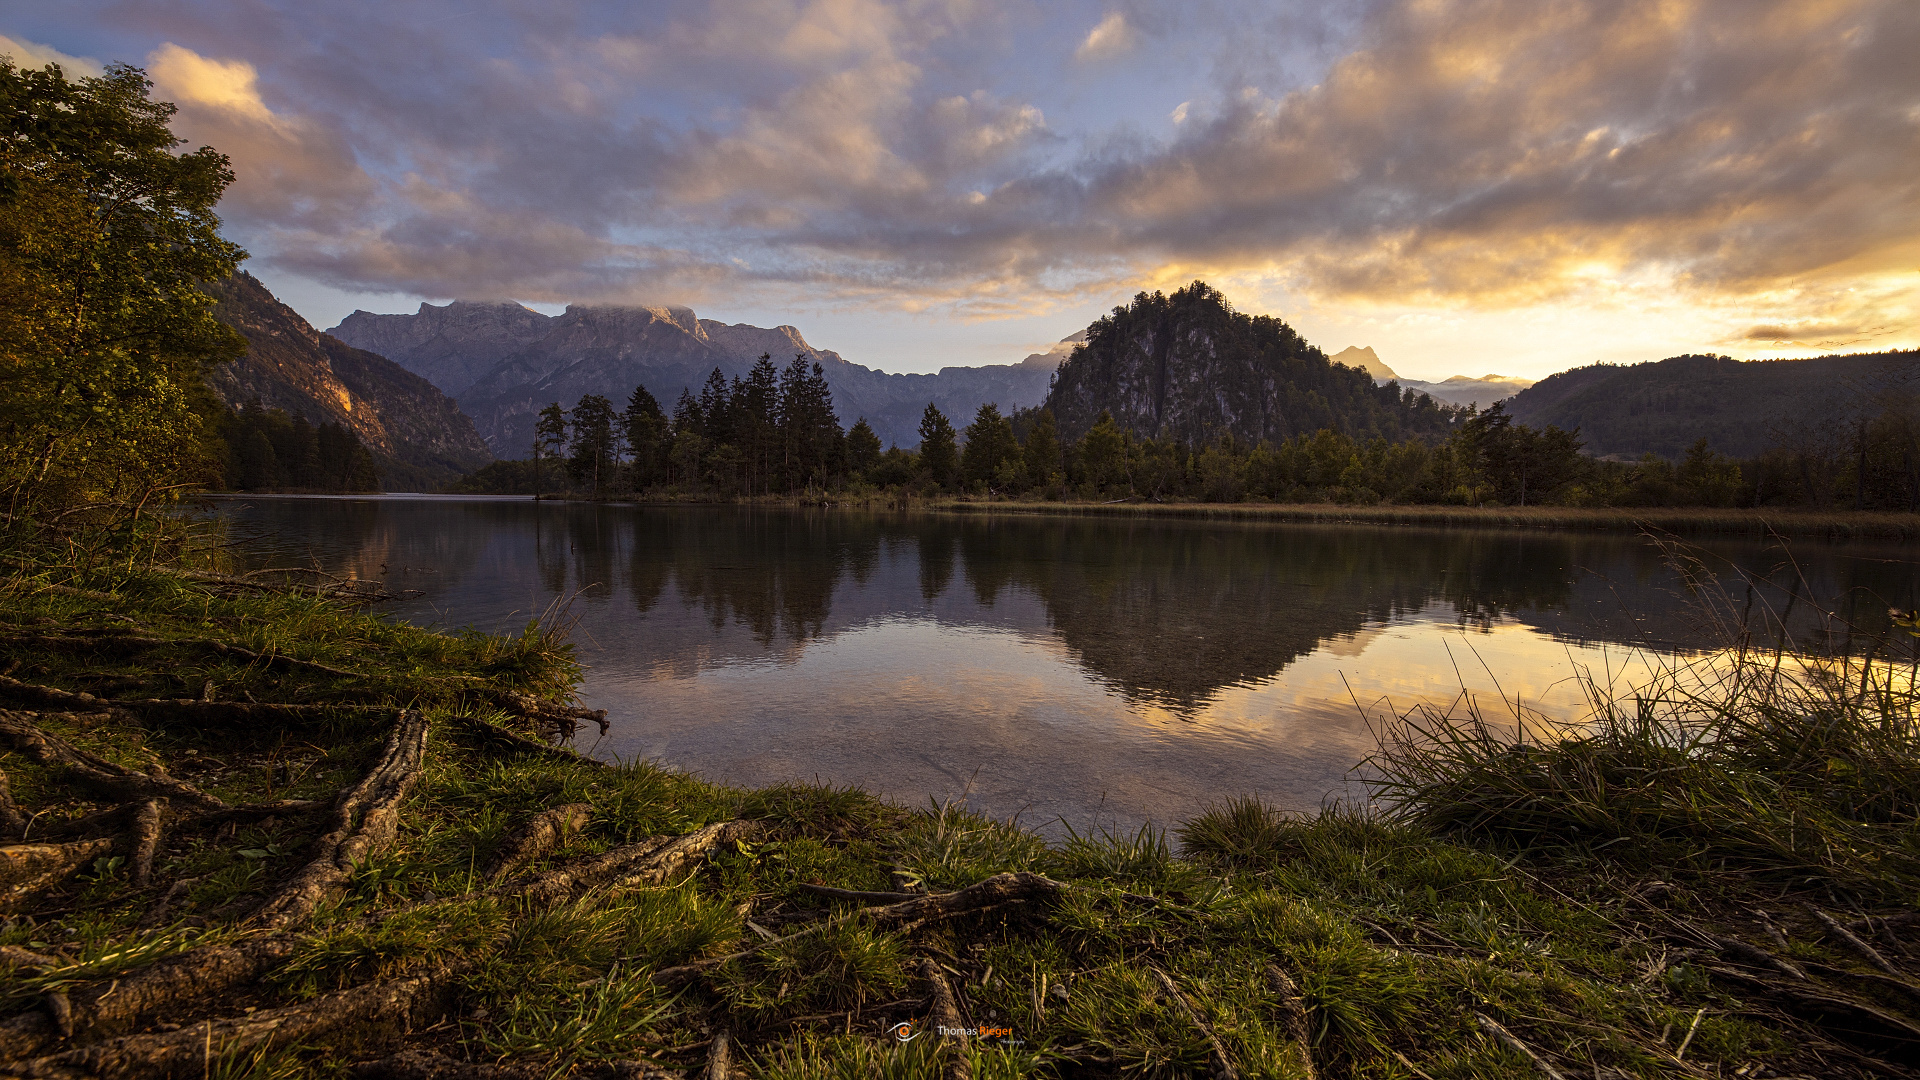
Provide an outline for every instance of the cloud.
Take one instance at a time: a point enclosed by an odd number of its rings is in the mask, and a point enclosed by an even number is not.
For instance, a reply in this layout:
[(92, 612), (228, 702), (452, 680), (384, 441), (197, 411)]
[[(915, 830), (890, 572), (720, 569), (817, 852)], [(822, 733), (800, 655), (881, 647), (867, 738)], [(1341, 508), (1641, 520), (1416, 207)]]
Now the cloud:
[(1083, 61), (1108, 59), (1129, 53), (1136, 45), (1138, 36), (1122, 12), (1116, 11), (1107, 14), (1089, 33), (1075, 52), (1075, 59)]
[(29, 68), (42, 68), (57, 63), (69, 78), (105, 75), (108, 67), (90, 56), (70, 56), (49, 45), (41, 45), (0, 34), (0, 56), (11, 56), (16, 67)]
[[(1311, 75), (1287, 81), (1292, 52), (1256, 19), (1111, 10), (1090, 33), (1060, 21), (1049, 48), (1089, 60), (1136, 51), (1128, 70), (1160, 63), (1175, 121), (1073, 126), (1096, 70), (1065, 77), (995, 66), (1030, 29), (1020, 9), (988, 0), (683, 0), (631, 9), (491, 7), (471, 18), (432, 23), (400, 5), (358, 20), (298, 24), (239, 0), (211, 0), (152, 17), (168, 39), (148, 60), (163, 95), (180, 103), (180, 132), (232, 155), (239, 176), (226, 211), (258, 255), (348, 288), (549, 299), (789, 298), (1001, 317), (1207, 276), (1322, 305), (1498, 309), (1574, 302), (1619, 308), (1676, 295), (1725, 314), (1724, 336), (1765, 328), (1913, 325), (1920, 232), (1920, 8), (1905, 0), (1373, 0), (1337, 35), (1313, 39)], [(1206, 83), (1184, 74), (1211, 47), (1220, 58)]]
[(221, 61), (208, 59), (167, 41), (147, 57), (147, 70), (159, 91), (182, 106), (194, 106), (227, 111), (247, 120), (272, 125), (277, 120), (258, 95), (256, 68), (244, 60)]

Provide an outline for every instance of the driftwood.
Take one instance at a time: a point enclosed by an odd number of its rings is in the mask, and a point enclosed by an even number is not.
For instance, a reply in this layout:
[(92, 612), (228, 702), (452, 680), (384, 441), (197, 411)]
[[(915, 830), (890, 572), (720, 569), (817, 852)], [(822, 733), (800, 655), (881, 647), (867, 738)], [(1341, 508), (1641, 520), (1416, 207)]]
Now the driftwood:
[(65, 881), (99, 857), (110, 853), (119, 845), (115, 838), (99, 838), (63, 844), (28, 843), (0, 845), (0, 911), (10, 910), (43, 890)]
[(943, 1071), (944, 1080), (971, 1080), (971, 1068), (968, 1033), (970, 1028), (958, 1004), (956, 995), (937, 961), (930, 957), (922, 957), (920, 963), (920, 975), (930, 986), (931, 1015), (930, 1019), (935, 1027), (932, 1034), (943, 1039), (953, 1039), (953, 1050)]
[(1170, 1001), (1185, 1014), (1191, 1024), (1205, 1036), (1210, 1048), (1210, 1061), (1213, 1076), (1218, 1080), (1238, 1080), (1238, 1074), (1232, 1064), (1225, 1047), (1211, 1027), (1206, 1023), (1193, 1003), (1166, 972), (1156, 966), (1148, 965), (1149, 971), (1153, 974)]
[(39, 707), (71, 712), (108, 712), (113, 708), (113, 703), (90, 693), (70, 691), (22, 681), (0, 674), (0, 693), (16, 701)]
[(215, 1062), (267, 1045), (291, 1046), (318, 1039), (345, 1028), (354, 1029), (355, 1041), (367, 1041), (370, 1036), (392, 1038), (442, 1013), (442, 973), (429, 974), (369, 984), (322, 996), (309, 1002), (222, 1020), (207, 1019), (167, 1033), (124, 1036), (17, 1063), (11, 1067), (18, 1075), (49, 1080), (85, 1080), (106, 1075), (137, 1080), (207, 1074)]
[(1056, 895), (1070, 886), (1036, 873), (1022, 871), (998, 874), (954, 892), (914, 895), (908, 900), (881, 906), (862, 908), (838, 917), (817, 922), (792, 934), (768, 940), (748, 949), (655, 971), (653, 978), (658, 981), (678, 981), (714, 967), (752, 955), (857, 918), (865, 918), (881, 924), (917, 924), (935, 919), (950, 918), (1003, 905)]
[(1308, 1080), (1314, 1080), (1317, 1074), (1313, 1061), (1311, 1031), (1304, 1000), (1296, 981), (1277, 963), (1268, 963), (1265, 967), (1266, 978), (1280, 999), (1281, 1020), (1289, 1038), (1297, 1048), (1302, 1074)]
[(168, 799), (182, 806), (202, 810), (225, 809), (225, 803), (190, 784), (170, 778), (127, 769), (74, 747), (66, 741), (39, 728), (30, 718), (36, 714), (0, 710), (0, 744), (42, 764), (64, 766), (89, 784), (129, 800)]
[(355, 864), (388, 845), (397, 833), (400, 804), (419, 776), (424, 757), (428, 724), (423, 713), (415, 710), (403, 710), (388, 737), (380, 761), (360, 782), (337, 798), (329, 830), (316, 843), (316, 857), (287, 881), (253, 915), (261, 925), (278, 929), (306, 919), (327, 895), (343, 885)]
[(576, 733), (582, 720), (595, 722), (603, 736), (610, 728), (606, 710), (590, 710), (578, 706), (557, 704), (517, 690), (497, 688), (487, 688), (482, 692), (498, 707), (568, 737)]
[(584, 828), (588, 823), (592, 809), (591, 804), (575, 803), (553, 808), (537, 814), (520, 829), (505, 839), (493, 855), (482, 876), (487, 882), (495, 882), (525, 865), (546, 855), (562, 844), (568, 836)]

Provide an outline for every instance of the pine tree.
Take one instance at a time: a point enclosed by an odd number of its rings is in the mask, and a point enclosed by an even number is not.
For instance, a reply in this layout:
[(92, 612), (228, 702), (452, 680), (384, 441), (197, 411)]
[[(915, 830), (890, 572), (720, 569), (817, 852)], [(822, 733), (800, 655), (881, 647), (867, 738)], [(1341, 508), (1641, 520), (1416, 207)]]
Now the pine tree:
[(860, 417), (846, 435), (846, 465), (849, 472), (864, 475), (878, 463), (882, 449), (880, 440), (864, 417)]
[(1004, 463), (1020, 460), (1022, 452), (1009, 421), (1001, 415), (995, 403), (985, 403), (980, 406), (973, 421), (964, 432), (966, 441), (961, 460), (961, 469), (964, 480), (970, 486), (976, 483), (993, 484)]
[(587, 394), (582, 397), (568, 417), (572, 435), (567, 471), (575, 484), (587, 483), (594, 497), (600, 496), (604, 482), (612, 478), (618, 449), (611, 403), (603, 395)]
[(657, 400), (643, 385), (636, 385), (621, 418), (630, 457), (630, 486), (638, 492), (665, 479), (666, 456), (670, 449), (670, 429), (666, 418)]
[(566, 447), (567, 429), (565, 413), (557, 402), (552, 402), (540, 412), (535, 425), (533, 451), (537, 483), (545, 485), (550, 475), (546, 462), (558, 460)]
[(954, 430), (946, 417), (931, 401), (924, 412), (918, 429), (921, 439), (919, 454), (922, 468), (937, 487), (951, 487), (957, 479), (958, 461)]
[(1040, 487), (1051, 483), (1061, 473), (1062, 457), (1055, 419), (1051, 410), (1041, 408), (1036, 416), (1025, 446), (1025, 461), (1029, 481), (1033, 486)]

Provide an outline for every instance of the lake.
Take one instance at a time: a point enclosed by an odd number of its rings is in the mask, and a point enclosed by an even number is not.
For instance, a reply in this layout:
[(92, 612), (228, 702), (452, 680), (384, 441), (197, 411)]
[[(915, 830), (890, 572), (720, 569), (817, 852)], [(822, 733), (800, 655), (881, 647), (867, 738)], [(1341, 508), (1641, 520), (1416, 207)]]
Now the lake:
[(1918, 607), (1913, 550), (1894, 544), (1714, 538), (1690, 542), (1683, 551), (1714, 575), (1709, 584), (1675, 570), (1672, 551), (1636, 535), (997, 514), (910, 514), (724, 507), (638, 507), (475, 497), (234, 498), (214, 501), (243, 567), (309, 566), (413, 592), (381, 609), (418, 624), (515, 631), (559, 600), (575, 623), (585, 703), (609, 710), (610, 733), (582, 732), (578, 748), (601, 758), (652, 759), (723, 782), (754, 786), (797, 780), (859, 785), (911, 804), (946, 800), (1050, 833), (1175, 824), (1215, 801), (1251, 793), (1292, 811), (1366, 795), (1356, 768), (1375, 746), (1372, 725), (1419, 703), (1456, 708), (1467, 693), (1495, 718), (1511, 717), (1511, 702), (1552, 722), (1575, 723), (1588, 712), (1580, 672), (1625, 688), (1663, 666), (1709, 658), (1740, 638), (1860, 652), (1887, 632), (1887, 607)]

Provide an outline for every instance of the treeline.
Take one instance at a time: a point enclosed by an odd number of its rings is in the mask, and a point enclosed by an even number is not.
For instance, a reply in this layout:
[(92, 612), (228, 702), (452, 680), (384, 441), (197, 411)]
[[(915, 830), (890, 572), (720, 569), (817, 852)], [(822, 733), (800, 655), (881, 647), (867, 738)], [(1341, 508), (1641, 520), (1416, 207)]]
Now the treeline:
[(282, 409), (264, 409), (257, 401), (241, 409), (228, 411), (219, 421), (216, 433), (225, 450), (222, 460), (224, 487), (230, 490), (256, 491), (285, 490), (338, 493), (379, 491), (380, 474), (371, 454), (350, 429), (331, 421), (314, 426), (303, 416), (291, 416)]
[(1500, 404), (1484, 412), (1468, 410), (1443, 440), (1359, 440), (1329, 429), (1273, 443), (1248, 444), (1227, 434), (1193, 447), (1176, 439), (1141, 438), (1103, 412), (1083, 438), (1063, 438), (1050, 411), (1030, 408), (1006, 417), (989, 403), (960, 431), (931, 403), (922, 418), (918, 449), (884, 449), (864, 419), (842, 431), (819, 369), (799, 358), (780, 375), (765, 356), (749, 377), (728, 382), (716, 370), (698, 395), (684, 391), (670, 416), (644, 388), (636, 388), (622, 412), (600, 395), (585, 396), (571, 411), (550, 404), (542, 416), (533, 460), (495, 462), (463, 481), (460, 490), (519, 493), (565, 490), (607, 498), (667, 494), (725, 497), (822, 491), (890, 490), (923, 496), (966, 495), (1055, 500), (1241, 501), (1604, 507), (1743, 507), (1789, 505), (1887, 510), (1920, 509), (1920, 425), (1895, 408), (1870, 427), (1852, 461), (1784, 444), (1746, 461), (1715, 453), (1702, 438), (1676, 462), (1649, 455), (1638, 461), (1605, 461), (1584, 455), (1578, 432), (1516, 423)]

